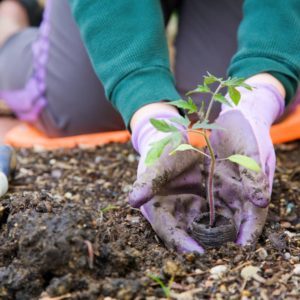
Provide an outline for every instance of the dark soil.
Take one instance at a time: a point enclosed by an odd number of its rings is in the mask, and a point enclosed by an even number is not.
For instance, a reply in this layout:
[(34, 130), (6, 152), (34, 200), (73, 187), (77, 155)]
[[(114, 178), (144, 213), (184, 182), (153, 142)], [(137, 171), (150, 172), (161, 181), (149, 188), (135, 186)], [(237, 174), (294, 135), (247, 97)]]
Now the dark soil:
[(212, 227), (210, 225), (210, 217), (209, 213), (203, 213), (198, 217), (194, 219), (189, 230), (190, 233), (199, 244), (206, 248), (214, 248), (222, 246), (224, 243), (233, 242), (236, 240), (237, 234), (237, 230), (232, 220), (222, 215), (215, 213), (215, 221)]
[(171, 276), (175, 278), (171, 288), (171, 298), (179, 299), (299, 299), (300, 273), (299, 269), (300, 237), (299, 232), (300, 198), (300, 143), (293, 143), (278, 147), (278, 163), (273, 196), (267, 226), (258, 244), (246, 249), (239, 248), (232, 243), (210, 250), (204, 256), (188, 255), (179, 255), (166, 250), (138, 210), (130, 208), (127, 202), (127, 194), (135, 177), (137, 160), (129, 144), (123, 145), (114, 144), (95, 149), (78, 149), (63, 151), (48, 152), (40, 150), (19, 150), (19, 167), (8, 194), (0, 200), (0, 299), (145, 299), (152, 300), (166, 297), (160, 286), (147, 275), (152, 274), (158, 276), (167, 285)]

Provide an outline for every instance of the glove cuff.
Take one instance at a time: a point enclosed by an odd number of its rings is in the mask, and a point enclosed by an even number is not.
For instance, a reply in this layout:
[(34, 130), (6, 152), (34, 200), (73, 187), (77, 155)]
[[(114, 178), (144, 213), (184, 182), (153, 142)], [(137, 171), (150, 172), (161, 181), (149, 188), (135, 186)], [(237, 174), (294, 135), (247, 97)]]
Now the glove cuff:
[(237, 88), (241, 94), (241, 99), (238, 105), (233, 108), (231, 108), (223, 104), (221, 113), (225, 112), (232, 109), (237, 109), (241, 111), (249, 118), (262, 121), (266, 125), (269, 127), (278, 119), (281, 117), (284, 111), (285, 104), (284, 99), (276, 88), (271, 84), (250, 82), (253, 89), (251, 92), (245, 88)]
[[(274, 117), (272, 121), (272, 123), (273, 123), (281, 117), (284, 111), (285, 105), (285, 101), (284, 99), (275, 86), (271, 84), (256, 83), (252, 83), (252, 86), (257, 89), (264, 89), (268, 92), (273, 94), (273, 100), (274, 98), (272, 105), (271, 105), (274, 111)], [(277, 105), (277, 109), (276, 107)]]

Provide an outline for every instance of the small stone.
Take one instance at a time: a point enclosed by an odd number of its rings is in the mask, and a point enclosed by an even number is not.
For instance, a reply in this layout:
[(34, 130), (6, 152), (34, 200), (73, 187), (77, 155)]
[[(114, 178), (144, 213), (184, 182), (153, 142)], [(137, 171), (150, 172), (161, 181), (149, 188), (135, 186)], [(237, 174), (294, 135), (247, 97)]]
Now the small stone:
[(103, 157), (99, 156), (97, 156), (94, 161), (96, 165), (97, 164), (99, 164), (102, 160), (103, 162)]
[(68, 199), (71, 199), (73, 195), (71, 194), (73, 193), (68, 192), (64, 194), (64, 197)]
[(258, 273), (259, 269), (260, 268), (256, 267), (249, 265), (251, 266), (247, 266), (243, 268), (241, 272), (241, 276), (244, 280), (248, 280)]
[(247, 290), (243, 290), (241, 294), (242, 294), (243, 297), (250, 297), (251, 296), (251, 292)]
[(58, 169), (54, 169), (56, 170), (52, 170), (51, 175), (51, 177), (58, 179), (61, 178), (62, 174), (62, 171)]
[(193, 276), (188, 276), (186, 279), (186, 281), (190, 284), (196, 283), (195, 282), (195, 278), (191, 277)]
[(287, 230), (283, 232), (285, 233), (284, 234), (290, 238), (292, 238), (296, 236), (298, 234), (294, 233), (291, 232)]
[(126, 218), (129, 222), (133, 224), (137, 224), (140, 223), (141, 220), (139, 216), (135, 216), (127, 215)]
[(129, 154), (127, 158), (128, 162), (133, 163), (136, 159), (135, 155), (133, 154)]
[(294, 263), (299, 263), (300, 259), (300, 257), (296, 256), (291, 256), (291, 262)]
[(212, 277), (216, 279), (222, 277), (226, 272), (228, 269), (229, 268), (225, 265), (220, 265), (216, 266), (210, 269), (211, 276), (212, 275), (214, 276)]
[(163, 272), (168, 275), (170, 276), (179, 275), (183, 272), (182, 271), (179, 265), (173, 261), (169, 260), (167, 261), (166, 261), (163, 267)]
[(261, 260), (265, 260), (267, 258), (268, 254), (265, 248), (259, 248), (257, 251), (258, 255)]
[(294, 267), (293, 274), (299, 276), (300, 276), (300, 264), (296, 264)]
[(291, 254), (289, 252), (285, 252), (287, 253), (284, 253), (283, 257), (285, 258), (283, 259), (289, 260), (291, 258)]
[(122, 191), (123, 193), (127, 193), (131, 191), (132, 188), (131, 185), (126, 185), (122, 187)]
[(103, 184), (103, 188), (106, 189), (110, 188), (112, 186), (111, 182), (106, 182)]
[(54, 165), (56, 162), (56, 160), (54, 159), (52, 159), (48, 162), (52, 165)]
[(281, 227), (286, 229), (291, 227), (292, 226), (290, 222), (281, 222)]
[(220, 291), (223, 293), (226, 293), (227, 292), (227, 288), (223, 283), (220, 287)]
[(223, 300), (224, 299), (221, 293), (216, 293), (215, 295), (215, 299), (218, 300)]

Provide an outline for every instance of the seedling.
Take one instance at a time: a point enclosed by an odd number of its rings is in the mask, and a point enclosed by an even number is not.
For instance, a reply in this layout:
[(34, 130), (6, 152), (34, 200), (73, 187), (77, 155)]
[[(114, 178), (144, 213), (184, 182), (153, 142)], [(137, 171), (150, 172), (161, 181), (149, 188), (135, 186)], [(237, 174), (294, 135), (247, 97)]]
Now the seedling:
[(148, 274), (147, 276), (159, 285), (162, 289), (164, 293), (166, 298), (169, 299), (170, 299), (171, 295), (171, 291), (172, 285), (174, 281), (174, 275), (171, 276), (170, 280), (169, 280), (167, 285), (164, 283), (160, 277), (154, 274)]
[[(207, 181), (207, 197), (209, 205), (209, 224), (212, 228), (215, 224), (215, 214), (214, 187), (214, 177), (216, 161), (227, 160), (240, 165), (255, 172), (260, 172), (260, 167), (255, 160), (247, 156), (236, 153), (228, 157), (220, 158), (216, 158), (214, 150), (209, 139), (208, 130), (227, 130), (214, 123), (210, 123), (209, 120), (214, 101), (219, 102), (228, 106), (233, 107), (239, 104), (241, 97), (238, 87), (242, 87), (252, 91), (252, 87), (245, 83), (243, 78), (229, 78), (224, 80), (208, 73), (204, 78), (203, 84), (198, 86), (193, 90), (187, 93), (187, 100), (179, 100), (169, 103), (180, 109), (185, 111), (187, 115), (193, 114), (197, 114), (198, 118), (198, 122), (192, 123), (187, 116), (183, 116), (172, 118), (167, 122), (163, 120), (153, 119), (150, 120), (151, 124), (159, 131), (171, 134), (159, 141), (152, 144), (145, 161), (146, 165), (152, 165), (162, 154), (167, 145), (172, 145), (173, 150), (168, 155), (173, 155), (180, 151), (192, 150), (209, 159), (209, 169)], [(206, 149), (200, 149), (189, 144), (182, 143), (182, 133), (187, 133), (192, 132), (203, 137), (206, 143)], [(211, 96), (206, 109), (205, 109), (203, 100), (199, 111), (191, 96), (194, 94), (210, 94)], [(229, 98), (224, 97), (221, 91), (227, 92)], [(213, 91), (212, 86), (213, 83), (216, 87)], [(175, 125), (180, 124), (181, 130)]]
[(119, 209), (119, 207), (111, 204), (109, 204), (109, 205), (105, 207), (100, 210), (103, 214), (110, 211)]

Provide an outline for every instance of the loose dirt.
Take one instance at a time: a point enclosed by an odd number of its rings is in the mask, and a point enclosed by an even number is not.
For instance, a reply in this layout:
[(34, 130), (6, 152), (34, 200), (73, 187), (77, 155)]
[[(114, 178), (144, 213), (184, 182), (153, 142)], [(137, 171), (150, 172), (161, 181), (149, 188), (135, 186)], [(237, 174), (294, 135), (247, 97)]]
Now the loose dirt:
[(49, 152), (38, 150), (20, 150), (18, 154), (19, 166), (11, 185), (9, 193), (0, 200), (0, 299), (14, 299), (18, 300), (35, 299), (145, 299), (152, 300), (166, 297), (160, 285), (148, 277), (149, 273), (158, 276), (167, 286), (172, 276), (174, 281), (171, 287), (171, 299), (299, 299), (300, 273), (300, 221), (300, 142), (277, 146), (278, 161), (272, 201), (267, 225), (258, 244), (246, 249), (239, 248), (231, 242), (217, 250), (209, 250), (203, 257), (192, 254), (180, 255), (167, 251), (138, 210), (130, 208), (127, 202), (127, 194), (135, 178), (137, 159), (129, 144), (121, 145), (113, 144), (95, 149), (78, 149)]

